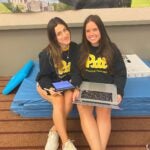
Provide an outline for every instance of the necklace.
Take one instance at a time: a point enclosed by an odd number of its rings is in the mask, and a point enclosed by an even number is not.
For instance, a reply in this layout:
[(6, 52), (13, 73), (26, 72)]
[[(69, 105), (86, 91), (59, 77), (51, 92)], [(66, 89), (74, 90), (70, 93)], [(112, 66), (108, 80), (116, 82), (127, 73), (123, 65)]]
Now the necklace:
[(68, 48), (66, 59), (67, 57), (67, 61), (70, 57), (68, 56), (70, 55), (69, 50)]
[(70, 57), (68, 56), (70, 55), (69, 50), (69, 45), (61, 50), (63, 51), (61, 52), (65, 52), (66, 54), (67, 61)]

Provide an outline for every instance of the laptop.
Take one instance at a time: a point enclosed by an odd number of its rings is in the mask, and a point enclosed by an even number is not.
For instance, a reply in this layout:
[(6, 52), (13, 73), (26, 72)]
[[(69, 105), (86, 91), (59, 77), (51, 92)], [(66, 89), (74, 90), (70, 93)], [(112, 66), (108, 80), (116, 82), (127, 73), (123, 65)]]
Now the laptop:
[(59, 81), (61, 82), (56, 82), (52, 83), (52, 84), (56, 90), (57, 91), (64, 91), (69, 89), (73, 89), (75, 87), (68, 81)]
[(119, 104), (117, 100), (117, 90), (116, 85), (112, 84), (99, 83), (87, 82), (82, 82), (81, 86), (80, 87), (80, 94), (78, 100), (76, 100), (72, 103), (78, 104), (87, 105), (95, 106), (104, 107), (115, 109), (119, 109), (121, 108), (117, 105)]

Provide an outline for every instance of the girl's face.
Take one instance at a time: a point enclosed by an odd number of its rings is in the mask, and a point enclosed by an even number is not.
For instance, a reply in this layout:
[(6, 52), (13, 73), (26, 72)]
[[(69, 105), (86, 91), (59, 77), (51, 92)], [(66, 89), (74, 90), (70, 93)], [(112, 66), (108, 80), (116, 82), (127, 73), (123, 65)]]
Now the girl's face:
[(99, 46), (99, 42), (101, 38), (101, 34), (96, 24), (92, 21), (91, 21), (87, 23), (86, 26), (85, 31), (87, 40), (92, 44), (90, 45), (97, 47), (95, 46)]
[(71, 40), (70, 33), (66, 27), (62, 24), (58, 24), (55, 28), (56, 37), (59, 44), (61, 48), (63, 48), (67, 47), (70, 43)]

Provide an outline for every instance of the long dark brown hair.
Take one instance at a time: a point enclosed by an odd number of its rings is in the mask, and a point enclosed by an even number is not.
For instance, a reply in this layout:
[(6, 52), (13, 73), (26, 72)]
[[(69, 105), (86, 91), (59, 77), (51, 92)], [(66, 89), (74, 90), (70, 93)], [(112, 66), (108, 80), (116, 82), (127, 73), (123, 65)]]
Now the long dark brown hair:
[(52, 18), (49, 22), (47, 26), (47, 31), (49, 42), (48, 50), (51, 57), (52, 57), (54, 64), (57, 69), (60, 68), (62, 68), (63, 65), (62, 64), (61, 48), (57, 40), (56, 34), (55, 31), (55, 27), (59, 24), (60, 24), (64, 25), (69, 32), (70, 32), (68, 25), (60, 18), (56, 17)]
[(86, 26), (90, 21), (94, 22), (97, 26), (101, 35), (101, 38), (99, 42), (99, 47), (97, 51), (97, 54), (102, 57), (105, 57), (107, 61), (108, 65), (108, 72), (113, 73), (113, 67), (114, 51), (111, 40), (110, 39), (108, 35), (104, 25), (101, 19), (98, 15), (91, 15), (87, 17), (83, 25), (82, 41), (80, 49), (80, 53), (79, 64), (78, 63), (81, 72), (84, 73), (85, 69), (85, 65), (89, 54), (90, 46), (91, 45), (89, 41), (87, 40), (86, 35)]

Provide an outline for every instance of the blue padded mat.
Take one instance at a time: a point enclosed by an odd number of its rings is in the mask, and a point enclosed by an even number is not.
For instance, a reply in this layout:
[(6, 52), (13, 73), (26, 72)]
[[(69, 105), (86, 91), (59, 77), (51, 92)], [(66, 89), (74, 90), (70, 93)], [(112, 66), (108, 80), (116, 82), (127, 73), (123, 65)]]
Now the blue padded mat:
[(41, 110), (43, 111), (35, 110), (28, 110), (20, 111), (19, 113), (22, 117), (33, 118), (33, 117), (36, 118), (36, 117), (39, 118), (47, 118), (51, 117), (52, 112), (49, 108), (49, 110)]
[(124, 95), (124, 99), (129, 98), (150, 98), (150, 77), (144, 77), (140, 78), (131, 78), (127, 79), (127, 82), (125, 88)]
[(24, 79), (24, 80), (21, 85), (16, 94), (14, 98), (14, 102), (19, 104), (30, 103), (36, 103), (40, 102), (41, 104), (41, 102), (45, 103), (49, 103), (48, 102), (42, 99), (39, 95), (36, 90), (36, 82), (33, 82), (27, 79)]
[[(52, 109), (53, 109), (51, 104), (47, 101), (42, 99), (38, 93), (37, 94), (36, 87), (36, 82), (33, 82), (27, 79), (25, 79), (21, 85), (11, 105), (11, 110), (16, 113), (19, 114), (24, 117), (51, 117), (52, 113)], [(78, 115), (78, 114), (75, 108), (74, 108), (70, 114), (71, 117), (77, 117)]]
[[(25, 79), (24, 80), (18, 90), (11, 105), (11, 110), (16, 113), (19, 114), (24, 117), (51, 117), (52, 113), (52, 108), (53, 110), (51, 103), (41, 98), (39, 94), (37, 93), (36, 88), (36, 83), (35, 79), (37, 74), (39, 70), (39, 66), (38, 62), (34, 62), (34, 67), (29, 76)], [(71, 117), (77, 117), (78, 115), (76, 108), (74, 107), (71, 113), (70, 114)]]
[(37, 82), (35, 81), (36, 79), (37, 74), (39, 71), (39, 63), (36, 61), (34, 61), (34, 67), (27, 78), (28, 79), (33, 82)]
[[(119, 111), (115, 110), (112, 110), (112, 115), (115, 116), (150, 116), (150, 82), (150, 77), (144, 77), (140, 78), (129, 78), (128, 77), (127, 82), (125, 87), (124, 98), (120, 106), (120, 107), (124, 109)], [(150, 68), (150, 61), (145, 61), (145, 65), (146, 63)]]
[[(11, 106), (12, 111), (24, 117), (51, 117), (52, 111), (52, 105), (48, 102), (47, 101), (42, 99), (36, 90), (36, 83), (35, 79), (37, 74), (39, 70), (39, 64), (36, 62), (34, 62), (34, 67), (32, 71), (28, 77), (23, 81), (15, 96)], [(125, 92), (123, 101), (120, 106), (124, 110), (112, 110), (112, 116), (150, 116), (150, 91), (149, 93), (150, 85), (150, 77), (144, 77), (140, 78), (131, 78), (127, 79), (127, 83), (125, 87)], [(71, 113), (70, 112), (70, 117), (78, 117), (78, 113), (75, 107), (77, 105), (74, 105), (74, 107)], [(146, 62), (146, 64), (150, 66), (150, 62)]]

